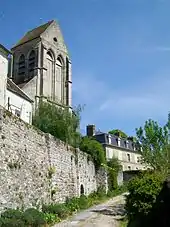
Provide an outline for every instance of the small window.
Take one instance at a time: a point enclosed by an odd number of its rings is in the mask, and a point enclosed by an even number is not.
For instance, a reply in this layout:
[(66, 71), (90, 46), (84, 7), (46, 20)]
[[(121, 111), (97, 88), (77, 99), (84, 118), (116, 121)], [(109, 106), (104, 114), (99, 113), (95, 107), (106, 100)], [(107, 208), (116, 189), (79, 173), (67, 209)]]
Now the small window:
[(19, 117), (21, 116), (21, 112), (17, 109), (15, 109), (15, 114), (18, 118)]
[(57, 38), (55, 37), (53, 38), (54, 42), (57, 42)]
[(130, 154), (127, 154), (127, 159), (130, 163)]

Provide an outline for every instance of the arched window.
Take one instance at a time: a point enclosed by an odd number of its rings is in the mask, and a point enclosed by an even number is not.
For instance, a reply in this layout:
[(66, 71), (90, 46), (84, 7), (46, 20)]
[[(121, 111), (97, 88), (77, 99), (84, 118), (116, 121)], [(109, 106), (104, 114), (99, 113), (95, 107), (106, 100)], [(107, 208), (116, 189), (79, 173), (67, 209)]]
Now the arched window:
[(81, 183), (80, 190), (80, 194), (83, 195), (84, 195), (84, 187)]
[(32, 72), (35, 68), (35, 55), (36, 57), (35, 52), (33, 49), (29, 55), (28, 62), (28, 68), (29, 72)]
[(25, 56), (22, 54), (19, 59), (18, 66), (18, 74), (20, 75), (24, 75), (25, 73), (26, 68), (25, 61)]
[(52, 91), (52, 86), (53, 82), (54, 78), (53, 80), (54, 65), (54, 59), (53, 55), (51, 51), (48, 51), (47, 54), (47, 78), (49, 86), (48, 89), (48, 94), (50, 98), (53, 96)]
[(63, 75), (62, 77), (63, 71), (63, 62), (61, 57), (60, 56), (57, 58), (56, 65), (56, 75), (55, 79), (56, 77), (55, 82), (55, 100), (59, 102), (62, 102), (63, 100)]

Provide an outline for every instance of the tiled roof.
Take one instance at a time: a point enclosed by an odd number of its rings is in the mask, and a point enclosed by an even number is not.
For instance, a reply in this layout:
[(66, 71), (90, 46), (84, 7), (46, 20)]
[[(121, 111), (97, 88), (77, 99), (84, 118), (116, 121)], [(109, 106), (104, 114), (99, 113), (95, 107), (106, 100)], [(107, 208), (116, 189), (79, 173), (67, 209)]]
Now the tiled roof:
[(14, 82), (8, 78), (7, 81), (7, 89), (21, 97), (26, 100), (30, 102), (33, 102), (33, 100), (28, 97)]
[(27, 32), (21, 40), (20, 38), (20, 40), (12, 49), (27, 42), (39, 37), (48, 27), (50, 24), (54, 22), (54, 20), (52, 20), (38, 27), (33, 29), (33, 30)]

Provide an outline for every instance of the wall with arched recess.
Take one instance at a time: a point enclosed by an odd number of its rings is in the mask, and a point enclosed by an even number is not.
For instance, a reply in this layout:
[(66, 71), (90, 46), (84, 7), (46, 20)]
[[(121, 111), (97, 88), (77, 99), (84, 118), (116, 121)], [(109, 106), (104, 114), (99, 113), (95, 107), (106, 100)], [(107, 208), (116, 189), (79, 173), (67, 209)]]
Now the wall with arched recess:
[(43, 204), (41, 203), (60, 202), (64, 202), (67, 197), (80, 196), (80, 188), (82, 184), (84, 187), (84, 194), (87, 195), (96, 190), (100, 186), (107, 188), (107, 178), (105, 170), (101, 169), (96, 173), (95, 167), (92, 161), (89, 161), (88, 155), (78, 149), (74, 149), (63, 142), (55, 138), (49, 134), (44, 133), (32, 126), (24, 123), (18, 118), (1, 108), (0, 109), (0, 148), (1, 152), (0, 159), (0, 168), (1, 174), (0, 189), (1, 193), (0, 198), (0, 211), (6, 207), (10, 208), (25, 207), (30, 207)]

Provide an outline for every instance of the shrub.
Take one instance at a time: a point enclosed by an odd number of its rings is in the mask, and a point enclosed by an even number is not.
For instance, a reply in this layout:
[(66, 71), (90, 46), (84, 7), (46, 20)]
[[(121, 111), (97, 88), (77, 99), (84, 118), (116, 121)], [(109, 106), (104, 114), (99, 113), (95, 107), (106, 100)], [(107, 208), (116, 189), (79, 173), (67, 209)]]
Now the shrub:
[(67, 199), (66, 201), (66, 205), (71, 212), (74, 212), (79, 210), (80, 209), (79, 202), (79, 198), (74, 197), (70, 199)]
[(68, 217), (70, 214), (71, 213), (68, 207), (64, 204), (52, 204), (48, 205), (43, 205), (42, 208), (43, 212), (46, 213), (50, 213), (55, 214), (60, 218), (62, 219)]
[(50, 213), (45, 213), (44, 216), (45, 221), (46, 219), (47, 224), (54, 224), (60, 222), (61, 220), (57, 215)]
[(81, 195), (81, 197), (79, 199), (79, 205), (80, 209), (87, 209), (89, 206), (88, 199), (85, 195)]
[(156, 200), (156, 198), (160, 191), (163, 183), (164, 177), (164, 176), (158, 173), (143, 173), (145, 174), (141, 174), (130, 181), (127, 186), (129, 191), (129, 195), (127, 195), (126, 202), (126, 206), (125, 206), (127, 211), (129, 220), (133, 220), (135, 216), (141, 217), (147, 215), (148, 213), (151, 209)]
[(26, 227), (26, 226), (23, 220), (14, 218), (1, 218), (0, 221), (0, 227)]
[(42, 225), (46, 224), (46, 223), (43, 213), (33, 208), (30, 208), (26, 210), (23, 215), (23, 218), (26, 224), (31, 226), (34, 227), (38, 227)]
[(18, 219), (22, 219), (23, 217), (23, 213), (21, 211), (13, 209), (8, 209), (1, 214), (1, 218), (5, 219), (9, 219), (13, 218)]

